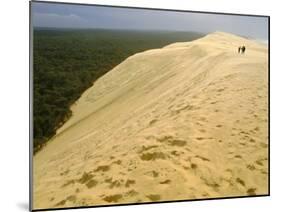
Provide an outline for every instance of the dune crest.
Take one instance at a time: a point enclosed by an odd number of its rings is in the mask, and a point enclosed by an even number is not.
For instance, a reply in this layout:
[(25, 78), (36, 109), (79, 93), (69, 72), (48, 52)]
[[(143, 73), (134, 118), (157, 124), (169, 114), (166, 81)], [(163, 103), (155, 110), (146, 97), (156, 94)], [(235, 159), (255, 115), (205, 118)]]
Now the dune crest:
[[(94, 85), (85, 92), (72, 108), (73, 116), (58, 130), (56, 135), (44, 149), (34, 156), (34, 208), (61, 207), (173, 200), (264, 194), (268, 194), (268, 118), (268, 70), (267, 47), (241, 37), (221, 32), (215, 32), (195, 41), (170, 44), (160, 49), (153, 49), (133, 55), (96, 81)], [(237, 52), (240, 45), (245, 45), (247, 49), (244, 55)]]

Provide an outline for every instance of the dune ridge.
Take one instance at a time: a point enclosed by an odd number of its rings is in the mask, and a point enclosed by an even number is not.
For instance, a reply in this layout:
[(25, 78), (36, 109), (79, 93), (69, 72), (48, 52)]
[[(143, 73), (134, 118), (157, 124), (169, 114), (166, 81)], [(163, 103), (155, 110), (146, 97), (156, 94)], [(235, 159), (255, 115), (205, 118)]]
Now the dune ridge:
[[(55, 207), (65, 207), (172, 200), (268, 194), (268, 62), (266, 46), (238, 36), (222, 32), (216, 32), (191, 42), (175, 43), (162, 48), (145, 51), (131, 56), (95, 82), (72, 107), (73, 115), (57, 132), (57, 134), (46, 147), (34, 156), (34, 208)], [(247, 48), (245, 55), (237, 54), (237, 47), (244, 44)]]

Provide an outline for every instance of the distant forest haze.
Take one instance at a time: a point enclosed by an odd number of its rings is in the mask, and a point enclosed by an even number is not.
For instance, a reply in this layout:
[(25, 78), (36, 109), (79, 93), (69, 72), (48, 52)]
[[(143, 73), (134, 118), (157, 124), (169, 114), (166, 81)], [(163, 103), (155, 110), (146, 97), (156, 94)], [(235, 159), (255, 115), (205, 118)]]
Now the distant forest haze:
[(109, 30), (97, 29), (89, 29), (85, 30), (71, 29), (35, 28), (33, 44), (34, 58), (33, 74), (34, 78), (33, 102), (34, 108), (33, 118), (34, 136), (34, 154), (38, 151), (56, 134), (56, 130), (68, 120), (72, 113), (70, 107), (81, 95), (86, 89), (92, 86), (97, 79), (109, 71), (128, 57), (138, 52), (155, 48), (160, 48), (171, 43), (177, 42), (190, 41), (203, 36), (202, 34), (191, 32), (150, 31)]

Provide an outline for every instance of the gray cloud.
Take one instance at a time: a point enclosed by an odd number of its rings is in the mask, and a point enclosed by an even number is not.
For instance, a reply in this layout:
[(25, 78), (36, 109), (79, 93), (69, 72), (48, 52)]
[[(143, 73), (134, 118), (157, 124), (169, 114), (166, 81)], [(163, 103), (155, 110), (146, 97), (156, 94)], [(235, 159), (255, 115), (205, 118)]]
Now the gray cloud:
[(84, 19), (77, 15), (73, 14), (66, 15), (50, 13), (34, 13), (33, 16), (33, 22), (35, 26), (46, 27), (62, 27), (69, 28), (78, 27), (82, 28), (86, 25), (89, 24), (87, 20)]
[(193, 31), (202, 32), (223, 31), (241, 35), (248, 36), (253, 38), (267, 40), (268, 38), (268, 19), (264, 17), (243, 16), (235, 15), (228, 15), (210, 14), (182, 12), (151, 10), (122, 8), (104, 7), (65, 4), (43, 3), (39, 3), (33, 2), (33, 18), (34, 26), (46, 27), (83, 28), (98, 28), (121, 29), (157, 30), (164, 30)]

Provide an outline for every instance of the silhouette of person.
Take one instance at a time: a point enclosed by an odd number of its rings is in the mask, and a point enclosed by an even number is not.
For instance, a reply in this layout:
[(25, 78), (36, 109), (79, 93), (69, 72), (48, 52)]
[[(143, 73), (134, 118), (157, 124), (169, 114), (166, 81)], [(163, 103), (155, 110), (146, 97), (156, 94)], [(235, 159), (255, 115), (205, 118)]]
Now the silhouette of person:
[(239, 46), (238, 49), (238, 54), (239, 54), (241, 50), (241, 46)]
[(244, 54), (246, 50), (246, 47), (244, 46), (242, 46), (241, 51), (242, 49), (242, 54)]

